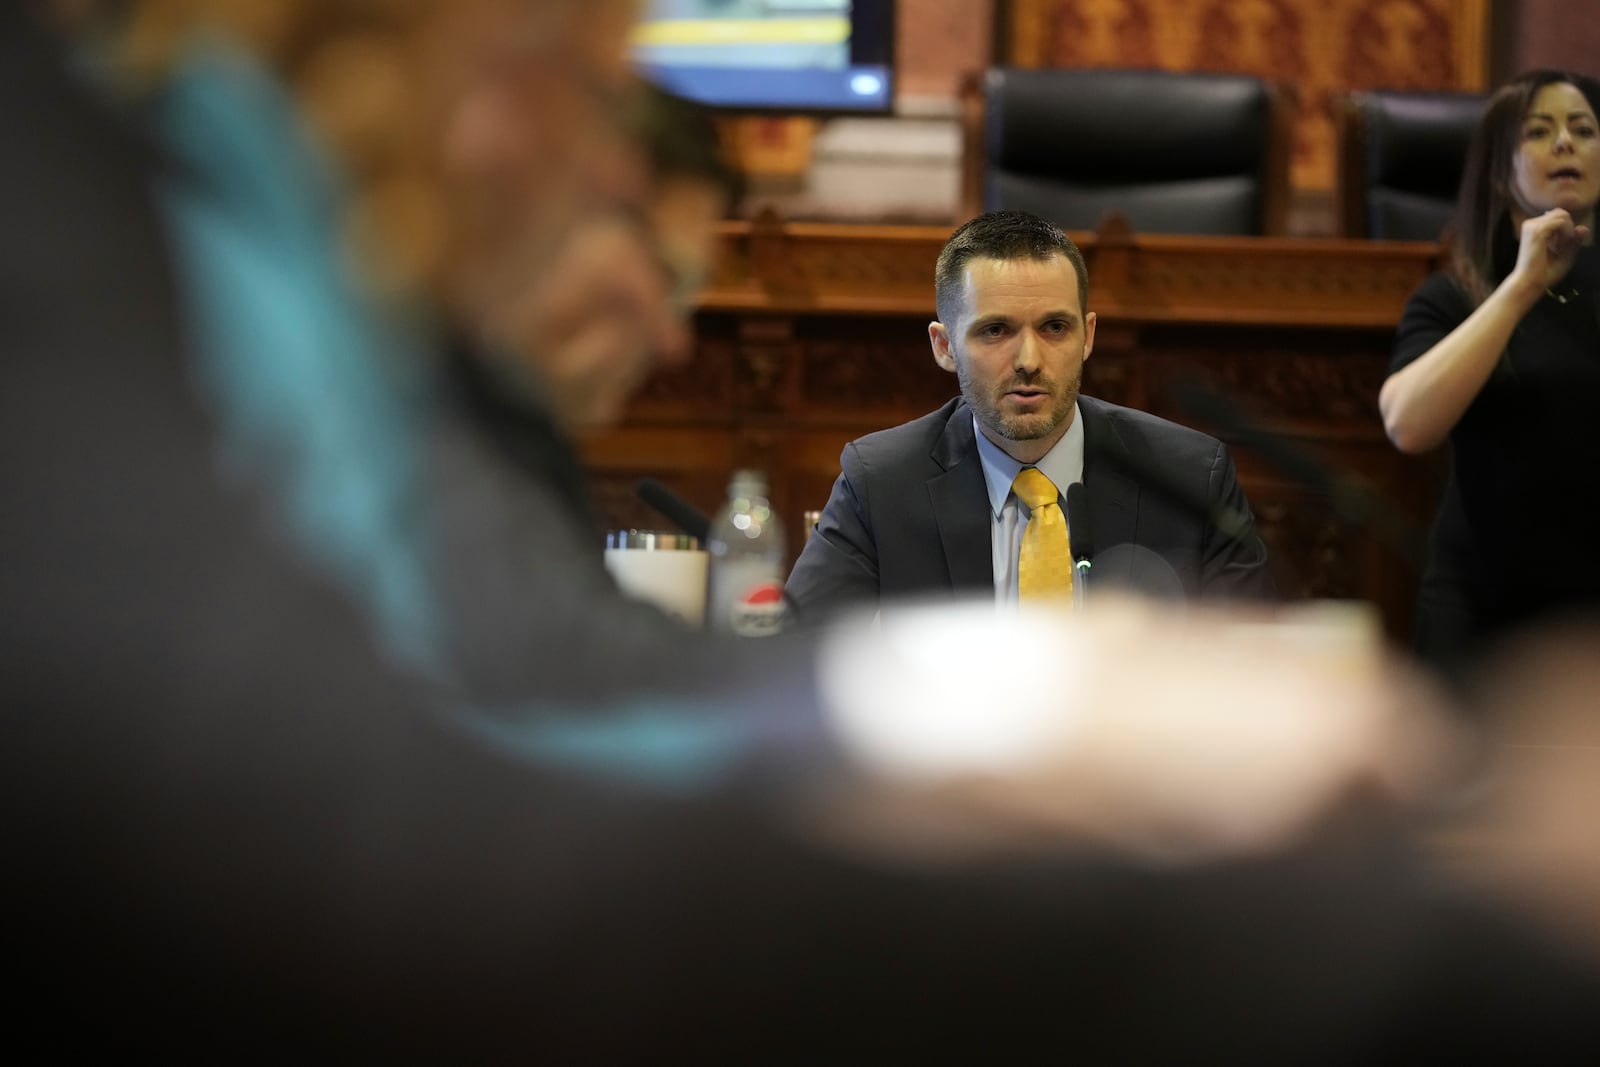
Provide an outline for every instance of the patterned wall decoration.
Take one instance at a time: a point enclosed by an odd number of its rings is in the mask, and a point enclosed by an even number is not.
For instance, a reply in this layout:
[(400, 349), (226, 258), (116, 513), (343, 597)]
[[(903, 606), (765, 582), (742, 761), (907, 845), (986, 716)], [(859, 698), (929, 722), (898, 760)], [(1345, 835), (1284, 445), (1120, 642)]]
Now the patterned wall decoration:
[(1553, 67), (1600, 77), (1600, 22), (1591, 4), (1587, 10), (1566, 0), (1496, 0), (1496, 13), (1507, 12), (1510, 17), (1498, 20), (1503, 23), (1502, 36), (1494, 44), (1505, 51), (1499, 57), (1507, 66), (1500, 76), (1507, 78), (1521, 71), (1537, 67)]
[(1490, 0), (1011, 0), (1002, 52), (1006, 63), (1018, 66), (1122, 66), (1254, 74), (1294, 87), (1298, 100), (1292, 168), (1293, 186), (1305, 190), (1331, 190), (1337, 164), (1331, 103), (1333, 93), (1355, 89), (1484, 89), (1487, 85), (1486, 35)]
[(897, 93), (902, 97), (941, 97), (953, 99), (958, 95), (963, 75), (986, 66), (991, 55), (995, 0), (896, 0), (896, 41)]

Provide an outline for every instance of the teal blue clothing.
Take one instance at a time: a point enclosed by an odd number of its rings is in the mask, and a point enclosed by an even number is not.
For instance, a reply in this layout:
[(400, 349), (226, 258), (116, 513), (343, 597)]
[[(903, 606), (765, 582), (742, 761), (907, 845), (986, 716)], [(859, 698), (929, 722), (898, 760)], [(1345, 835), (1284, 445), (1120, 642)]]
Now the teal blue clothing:
[(437, 636), (423, 560), (426, 554), (417, 487), (417, 397), (407, 395), (423, 368), (418, 331), (401, 328), (392, 309), (380, 308), (347, 271), (338, 177), (303, 129), (284, 90), (255, 64), (217, 41), (197, 45), (150, 104), (150, 116), (171, 164), (161, 194), (190, 307), (201, 387), (219, 415), (223, 460), (230, 474), (267, 487), (302, 547), (371, 608), (387, 648), (407, 662), (432, 668)]
[[(800, 649), (763, 677), (762, 656), (741, 668), (728, 651), (621, 597), (603, 568), (598, 537), (583, 527), (584, 505), (571, 491), (542, 495), (536, 480), (482, 477), (498, 461), (446, 406), (444, 334), (428, 314), (383, 304), (353, 274), (342, 228), (345, 189), (330, 158), (306, 130), (287, 91), (254, 61), (215, 39), (197, 42), (148, 107), (148, 119), (170, 162), (160, 192), (196, 343), (199, 386), (216, 413), (225, 471), (265, 500), (297, 548), (365, 607), (386, 653), (440, 687), (440, 702), (458, 726), (519, 757), (692, 786), (712, 779), (761, 750), (812, 750), (820, 740), (808, 654)], [(582, 472), (552, 423), (545, 474), (559, 469), (582, 496)], [(595, 657), (611, 646), (633, 677)], [(440, 476), (436, 454), (443, 450), (454, 463)], [(558, 546), (542, 553), (533, 548), (543, 537)]]

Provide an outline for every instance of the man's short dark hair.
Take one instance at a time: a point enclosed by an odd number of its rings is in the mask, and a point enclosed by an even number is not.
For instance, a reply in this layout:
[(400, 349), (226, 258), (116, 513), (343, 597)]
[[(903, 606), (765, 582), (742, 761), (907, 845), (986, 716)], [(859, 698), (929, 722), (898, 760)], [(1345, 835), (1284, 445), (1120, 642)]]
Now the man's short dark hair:
[(936, 267), (936, 307), (939, 320), (949, 325), (959, 303), (966, 265), (973, 259), (991, 259), (1003, 261), (1029, 260), (1044, 261), (1060, 255), (1071, 263), (1077, 276), (1081, 314), (1087, 314), (1088, 279), (1086, 264), (1078, 247), (1060, 228), (1040, 217), (1021, 211), (994, 211), (977, 216), (956, 229), (940, 253)]

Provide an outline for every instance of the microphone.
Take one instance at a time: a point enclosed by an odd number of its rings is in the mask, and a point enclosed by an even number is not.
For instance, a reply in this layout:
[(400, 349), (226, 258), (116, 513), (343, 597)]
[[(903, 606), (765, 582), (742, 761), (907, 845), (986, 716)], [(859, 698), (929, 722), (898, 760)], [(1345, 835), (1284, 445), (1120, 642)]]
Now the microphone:
[(1368, 529), (1415, 570), (1419, 567), (1423, 540), (1415, 526), (1400, 514), (1390, 502), (1363, 481), (1333, 469), (1276, 434), (1263, 429), (1221, 393), (1191, 378), (1175, 383), (1174, 394), (1180, 405), (1194, 419), (1212, 425), (1224, 436), (1255, 452), (1296, 484), (1326, 497), (1336, 514), (1346, 521)]
[(1074, 561), (1073, 597), (1075, 602), (1081, 606), (1085, 593), (1085, 587), (1093, 553), (1092, 533), (1089, 522), (1086, 489), (1081, 480), (1067, 485), (1065, 493), (1065, 510), (1068, 527), (1070, 546)]
[(678, 525), (684, 532), (697, 539), (702, 547), (707, 546), (710, 529), (710, 518), (656, 478), (646, 476), (636, 484), (636, 494), (649, 506)]

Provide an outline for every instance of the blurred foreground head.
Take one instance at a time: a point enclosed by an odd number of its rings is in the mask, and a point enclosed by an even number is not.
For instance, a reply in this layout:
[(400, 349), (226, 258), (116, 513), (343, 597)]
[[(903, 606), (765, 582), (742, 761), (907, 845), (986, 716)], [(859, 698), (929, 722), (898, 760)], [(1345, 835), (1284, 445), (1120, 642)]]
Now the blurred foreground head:
[[(650, 154), (628, 122), (637, 88), (627, 55), (628, 34), (638, 13), (636, 0), (132, 0), (126, 4), (57, 3), (57, 13), (83, 33), (112, 41), (109, 51), (121, 79), (135, 91), (154, 90), (194, 43), (215, 34), (255, 56), (291, 87), (352, 195), (345, 225), (357, 265), (372, 286), (387, 295), (425, 299), (486, 347), (542, 365), (562, 339), (540, 300), (583, 239), (606, 245), (619, 274), (628, 274), (627, 258), (651, 258), (635, 232), (630, 246), (593, 228), (622, 221), (639, 231), (650, 212)], [(666, 278), (652, 278), (647, 292), (630, 292), (622, 301), (634, 319), (660, 318), (672, 287)], [(651, 320), (634, 329), (660, 348), (659, 324)]]
[[(624, 133), (643, 157), (648, 181), (639, 211), (596, 212), (589, 221), (570, 229), (545, 283), (503, 302), (493, 318), (503, 345), (532, 372), (549, 409), (572, 428), (605, 426), (619, 419), (628, 401), (656, 367), (681, 364), (691, 356), (690, 317), (693, 299), (710, 274), (716, 251), (715, 225), (738, 195), (739, 180), (725, 162), (715, 123), (706, 107), (646, 83), (632, 93), (623, 117)], [(526, 345), (511, 339), (528, 337)]]

